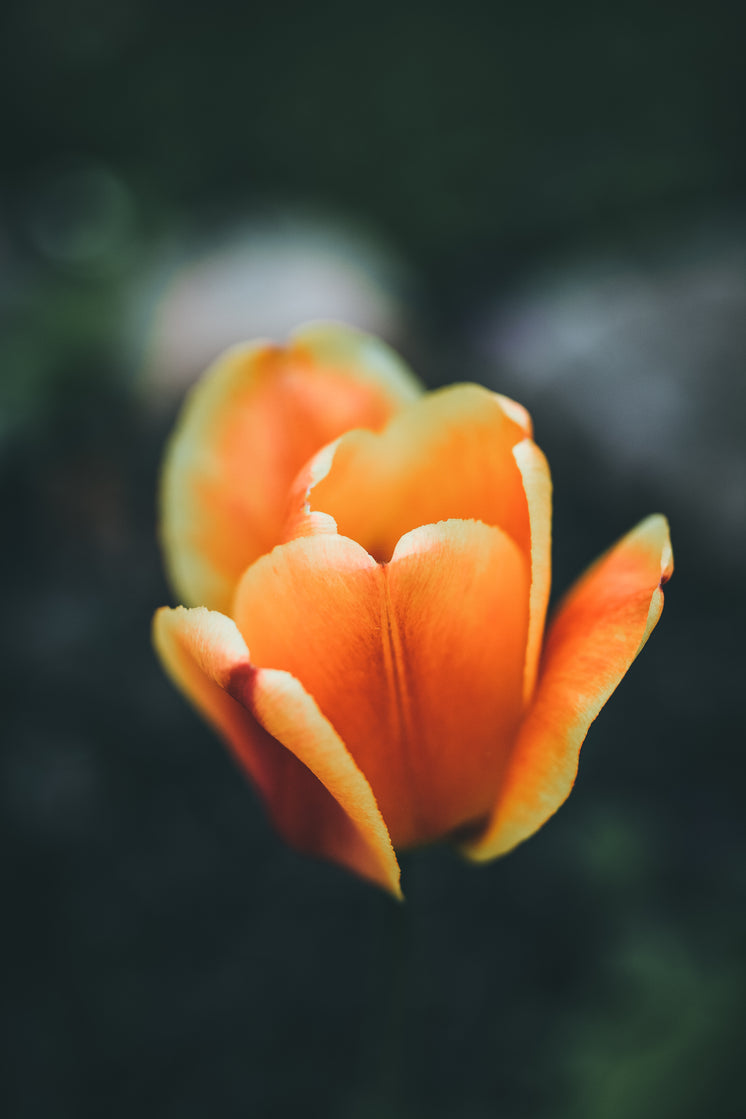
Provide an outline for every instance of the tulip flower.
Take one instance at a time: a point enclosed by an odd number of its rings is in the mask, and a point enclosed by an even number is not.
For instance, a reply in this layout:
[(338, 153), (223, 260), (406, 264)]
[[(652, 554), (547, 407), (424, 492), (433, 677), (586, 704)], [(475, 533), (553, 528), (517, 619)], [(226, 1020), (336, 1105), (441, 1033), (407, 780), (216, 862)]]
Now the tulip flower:
[(546, 459), (533, 440), (530, 416), (519, 404), (476, 385), (457, 385), (427, 394), (383, 343), (340, 326), (319, 326), (300, 332), (286, 349), (264, 344), (228, 352), (193, 391), (167, 452), (162, 483), (162, 536), (167, 565), (183, 606), (157, 611), (154, 641), (168, 674), (228, 744), (263, 799), (276, 828), (290, 844), (305, 852), (333, 860), (400, 897), (398, 850), (448, 838), (474, 861), (498, 857), (538, 830), (567, 798), (575, 779), (581, 745), (591, 724), (645, 643), (662, 610), (662, 586), (673, 571), (667, 523), (659, 514), (646, 519), (593, 565), (561, 603), (544, 635), (550, 584), (551, 484)]

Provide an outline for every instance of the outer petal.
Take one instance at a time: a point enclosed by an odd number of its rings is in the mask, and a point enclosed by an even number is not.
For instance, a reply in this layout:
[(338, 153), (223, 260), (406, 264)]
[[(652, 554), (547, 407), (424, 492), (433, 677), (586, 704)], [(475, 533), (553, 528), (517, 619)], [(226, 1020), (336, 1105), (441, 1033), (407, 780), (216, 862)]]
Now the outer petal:
[(165, 667), (176, 684), (223, 736), (262, 794), (277, 828), (287, 841), (307, 853), (320, 855), (340, 863), (400, 897), (398, 866), (388, 833), (368, 783), (335, 732), (303, 687), (286, 672), (256, 669), (250, 662), (247, 646), (233, 622), (223, 615), (200, 608), (189, 610), (161, 608), (154, 618), (154, 643)]
[(525, 441), (530, 422), (523, 409), (477, 385), (459, 385), (436, 391), (395, 415), (382, 432), (350, 431), (331, 448), (324, 448), (296, 479), (283, 536), (287, 539), (309, 532), (304, 518), (320, 512), (334, 519), (340, 534), (355, 540), (380, 561), (389, 560), (400, 537), (418, 526), (449, 519), (474, 519), (504, 529), (528, 557), (531, 532), (522, 468), (512, 453), (517, 444)]
[(167, 451), (162, 478), (161, 499), (162, 539), (166, 562), (175, 591), (184, 602), (227, 611), (238, 578), (248, 564), (277, 543), (284, 516), (287, 490), (305, 461), (322, 446), (352, 427), (380, 428), (392, 414), (419, 394), (418, 384), (394, 354), (380, 341), (341, 325), (317, 325), (296, 333), (287, 349), (263, 343), (232, 349), (219, 359), (190, 394)]
[(577, 771), (579, 750), (590, 725), (635, 659), (660, 616), (664, 599), (660, 588), (674, 569), (666, 519), (656, 514), (641, 523), (593, 566), (571, 590), (550, 627), (535, 698), (518, 737), (489, 826), (479, 838), (465, 846), (466, 855), (482, 861), (504, 853), (535, 832), (569, 796)]
[(476, 522), (450, 521), (416, 529), (401, 539), (389, 564), (379, 565), (355, 541), (329, 533), (299, 538), (275, 549), (246, 570), (237, 592), (233, 613), (258, 665), (287, 670), (302, 682), (341, 737), (369, 781), (396, 847), (426, 842), (485, 819), (494, 801), (507, 754), (521, 717), (523, 667), (528, 617), (528, 578), (525, 557), (504, 531)]

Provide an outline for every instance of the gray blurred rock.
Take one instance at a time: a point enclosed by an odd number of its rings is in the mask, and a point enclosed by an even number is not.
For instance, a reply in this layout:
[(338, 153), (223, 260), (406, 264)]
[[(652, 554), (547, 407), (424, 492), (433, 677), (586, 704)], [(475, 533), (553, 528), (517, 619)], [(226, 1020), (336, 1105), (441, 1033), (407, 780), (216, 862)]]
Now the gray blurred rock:
[(584, 438), (597, 452), (610, 474), (627, 483), (655, 475), (655, 491), (695, 521), (706, 545), (717, 549), (722, 562), (740, 564), (746, 540), (746, 240), (743, 224), (732, 223), (727, 229), (703, 235), (689, 231), (652, 248), (564, 263), (529, 280), (522, 290), (488, 309), (480, 319), (474, 340), (487, 364), (487, 378), (504, 392), (513, 393), (531, 409)]

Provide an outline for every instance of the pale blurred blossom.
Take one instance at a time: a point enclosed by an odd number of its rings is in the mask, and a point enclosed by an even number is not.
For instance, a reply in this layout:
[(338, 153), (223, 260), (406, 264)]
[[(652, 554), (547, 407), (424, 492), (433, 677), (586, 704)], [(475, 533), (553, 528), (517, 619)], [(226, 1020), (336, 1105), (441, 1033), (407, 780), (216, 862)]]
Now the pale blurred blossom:
[(153, 403), (174, 401), (226, 347), (259, 337), (282, 341), (298, 324), (317, 319), (338, 320), (397, 342), (404, 328), (402, 302), (410, 280), (399, 258), (380, 238), (347, 225), (323, 219), (290, 217), (282, 220), (245, 222), (227, 233), (172, 253), (165, 250), (137, 292), (135, 303), (136, 335), (144, 347), (143, 367), (146, 396)]

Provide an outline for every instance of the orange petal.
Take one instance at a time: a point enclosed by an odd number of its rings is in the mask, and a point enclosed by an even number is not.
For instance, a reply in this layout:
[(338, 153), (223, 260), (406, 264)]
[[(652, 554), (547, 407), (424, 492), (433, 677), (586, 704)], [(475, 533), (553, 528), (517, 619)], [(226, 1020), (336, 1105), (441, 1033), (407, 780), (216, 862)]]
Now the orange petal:
[(505, 529), (526, 555), (530, 547), (529, 519), (523, 480), (512, 449), (525, 438), (525, 428), (516, 421), (526, 413), (506, 410), (502, 398), (476, 385), (457, 385), (433, 392), (397, 414), (379, 434), (356, 430), (343, 435), (332, 448), (326, 448), (300, 473), (293, 490), (295, 506), (290, 506), (283, 535), (285, 539), (304, 532), (303, 512), (319, 511), (334, 519), (340, 534), (355, 540), (380, 561), (389, 560), (400, 537), (418, 526), (449, 519), (474, 519)]
[(503, 410), (511, 420), (521, 428), (525, 436), (529, 438), (533, 438), (533, 425), (531, 416), (524, 406), (508, 397), (502, 394), (494, 393)]
[(591, 724), (640, 651), (661, 614), (663, 599), (661, 587), (669, 578), (673, 567), (668, 525), (661, 515), (647, 518), (597, 562), (570, 591), (550, 627), (534, 702), (520, 731), (489, 826), (479, 838), (465, 846), (467, 856), (482, 861), (504, 853), (535, 832), (569, 796), (577, 771), (579, 750)]
[(222, 735), (261, 792), (278, 830), (289, 843), (303, 851), (337, 861), (400, 897), (399, 869), (388, 833), (368, 783), (334, 731), (300, 683), (285, 672), (258, 670), (250, 663), (248, 649), (234, 623), (224, 615), (201, 608), (190, 609), (159, 609), (154, 620), (154, 644), (171, 679)]
[(506, 532), (477, 522), (450, 521), (418, 528), (402, 537), (389, 564), (379, 565), (353, 540), (329, 534), (298, 538), (275, 549), (246, 570), (237, 592), (233, 613), (258, 665), (286, 670), (301, 681), (340, 736), (371, 785), (395, 847), (433, 840), (484, 818), (493, 804), (505, 758), (521, 718), (523, 669), (528, 618), (528, 578), (525, 558)]
[(288, 488), (305, 461), (322, 446), (352, 427), (380, 428), (395, 411), (418, 396), (417, 383), (392, 352), (380, 341), (340, 325), (317, 325), (297, 333), (286, 349), (263, 343), (232, 349), (220, 358), (190, 394), (166, 454), (161, 487), (162, 542), (171, 580), (181, 601), (226, 611), (239, 577), (248, 564), (279, 541)]
[(528, 634), (524, 675), (524, 702), (528, 704), (533, 694), (541, 649), (551, 581), (551, 541), (552, 491), (550, 471), (545, 457), (537, 445), (527, 438), (513, 447), (513, 454), (521, 474), (527, 502), (530, 531), (530, 557), (531, 583)]

